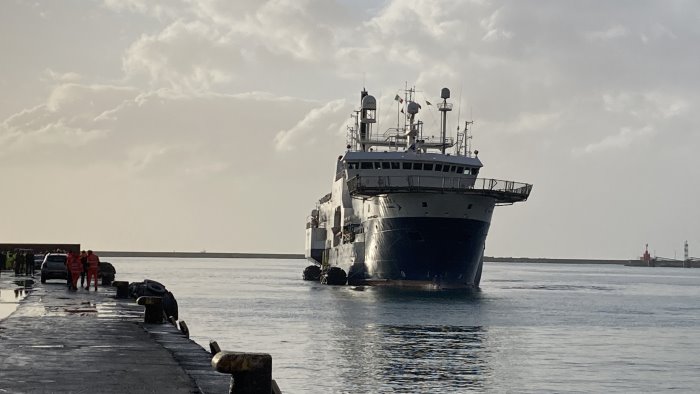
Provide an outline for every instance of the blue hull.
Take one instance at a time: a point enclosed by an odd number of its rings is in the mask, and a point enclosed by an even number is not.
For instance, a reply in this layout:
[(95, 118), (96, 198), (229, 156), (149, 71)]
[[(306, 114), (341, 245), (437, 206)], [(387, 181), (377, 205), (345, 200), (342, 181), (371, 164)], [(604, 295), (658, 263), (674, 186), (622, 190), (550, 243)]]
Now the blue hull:
[(372, 219), (366, 223), (365, 246), (365, 266), (367, 279), (374, 280), (430, 282), (447, 287), (456, 286), (473, 287), (479, 284), (484, 246), (490, 223), (470, 219), (409, 217), (408, 218)]

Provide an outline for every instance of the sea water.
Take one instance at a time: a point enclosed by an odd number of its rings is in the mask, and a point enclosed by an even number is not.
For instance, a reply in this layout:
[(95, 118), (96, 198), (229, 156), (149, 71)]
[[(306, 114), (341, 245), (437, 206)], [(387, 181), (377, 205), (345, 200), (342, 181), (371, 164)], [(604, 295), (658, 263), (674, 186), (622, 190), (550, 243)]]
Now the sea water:
[(187, 322), (193, 339), (207, 349), (210, 338), (216, 340), (223, 350), (271, 353), (274, 377), (284, 393), (382, 393), (538, 392), (700, 392), (700, 269), (509, 263), (485, 263), (481, 292), (429, 291), (365, 287), (329, 286), (300, 280), (305, 260), (237, 259), (170, 259), (112, 258), (119, 280), (140, 281), (146, 278), (160, 281), (177, 297), (180, 319)]

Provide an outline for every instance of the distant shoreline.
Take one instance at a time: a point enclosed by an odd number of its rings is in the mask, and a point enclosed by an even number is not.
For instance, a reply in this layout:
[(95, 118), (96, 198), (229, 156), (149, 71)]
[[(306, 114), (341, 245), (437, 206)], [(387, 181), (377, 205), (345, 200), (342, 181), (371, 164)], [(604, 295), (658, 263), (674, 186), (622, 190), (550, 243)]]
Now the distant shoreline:
[[(97, 254), (102, 257), (139, 257), (162, 258), (251, 258), (274, 259), (304, 259), (304, 254), (284, 253), (241, 253), (219, 252), (155, 252), (133, 251), (96, 251)], [(546, 264), (601, 264), (624, 265), (630, 264), (630, 260), (603, 259), (565, 259), (543, 258), (493, 257), (485, 256), (483, 261), (490, 262), (523, 263)]]
[(555, 264), (595, 264), (618, 265), (629, 265), (632, 260), (628, 259), (567, 259), (545, 258), (503, 257), (494, 257), (484, 256), (484, 262), (503, 262), (512, 263)]
[(241, 253), (219, 252), (155, 252), (133, 251), (96, 251), (95, 253), (102, 257), (142, 257), (165, 258), (258, 258), (281, 259), (304, 259), (304, 254), (278, 253)]

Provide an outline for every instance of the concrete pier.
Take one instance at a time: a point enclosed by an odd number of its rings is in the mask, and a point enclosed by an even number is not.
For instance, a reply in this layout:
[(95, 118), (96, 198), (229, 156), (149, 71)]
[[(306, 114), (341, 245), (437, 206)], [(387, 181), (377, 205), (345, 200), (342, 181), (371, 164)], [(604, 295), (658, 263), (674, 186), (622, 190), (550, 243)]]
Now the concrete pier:
[(13, 278), (6, 270), (0, 278), (0, 292), (12, 292), (20, 288), (28, 294), (19, 304), (16, 310), (0, 322), (0, 392), (23, 393), (72, 393), (89, 392), (112, 393), (225, 393), (229, 391), (230, 375), (218, 373), (211, 366), (211, 354), (186, 336), (171, 324), (144, 324), (144, 308), (130, 299), (116, 299), (114, 287), (100, 287), (97, 292), (80, 289), (75, 292), (68, 291), (65, 281), (55, 280), (42, 285), (36, 277), (33, 284), (21, 281), (26, 278)]

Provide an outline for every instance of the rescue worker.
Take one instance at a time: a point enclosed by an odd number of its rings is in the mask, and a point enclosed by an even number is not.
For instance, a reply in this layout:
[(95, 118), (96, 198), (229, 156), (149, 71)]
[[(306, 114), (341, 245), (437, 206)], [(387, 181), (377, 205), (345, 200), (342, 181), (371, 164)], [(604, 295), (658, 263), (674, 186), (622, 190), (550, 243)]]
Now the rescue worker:
[(73, 291), (77, 291), (77, 282), (79, 277), (82, 270), (82, 265), (80, 259), (78, 255), (71, 252), (69, 256), (70, 261), (69, 264), (71, 279), (71, 288)]
[(82, 250), (80, 255), (80, 259), (82, 267), (82, 270), (80, 275), (81, 281), (80, 279), (81, 287), (82, 288), (88, 289), (89, 287), (89, 281), (87, 286), (84, 286), (84, 284), (88, 269), (87, 255), (86, 251)]
[(67, 257), (65, 262), (67, 286), (70, 290), (72, 286), (72, 279), (71, 266), (71, 262), (74, 257), (73, 258), (73, 254), (72, 250), (67, 252)]
[(95, 277), (94, 278), (94, 290), (97, 291), (98, 274), (99, 266), (99, 257), (95, 254), (94, 254), (92, 250), (88, 250), (87, 255), (88, 268), (87, 279), (87, 283), (86, 288), (89, 289), (91, 278)]

